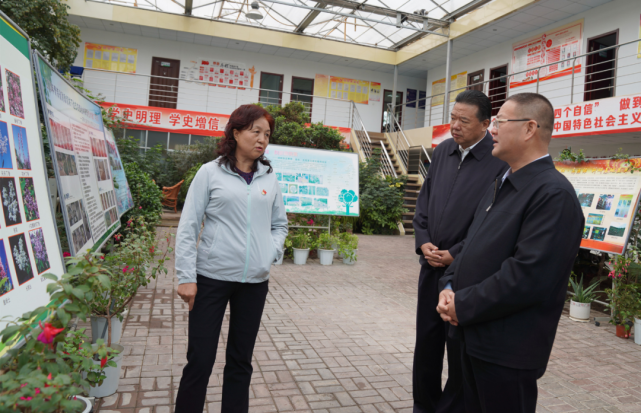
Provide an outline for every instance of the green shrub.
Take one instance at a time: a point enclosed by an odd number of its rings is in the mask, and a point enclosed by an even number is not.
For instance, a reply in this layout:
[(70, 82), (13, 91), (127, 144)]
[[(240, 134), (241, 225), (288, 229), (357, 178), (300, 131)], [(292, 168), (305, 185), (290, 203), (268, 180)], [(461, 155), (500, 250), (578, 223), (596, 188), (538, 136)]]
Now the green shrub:
[(152, 231), (159, 222), (162, 211), (162, 192), (150, 177), (148, 173), (144, 172), (140, 166), (135, 162), (127, 163), (123, 163), (125, 173), (132, 195), (134, 207), (121, 217), (121, 223), (125, 228), (130, 220), (137, 220), (138, 217), (143, 217)]
[(188, 191), (191, 184), (197, 173), (202, 166), (202, 164), (198, 163), (188, 170), (184, 177), (184, 181), (180, 189), (179, 202), (184, 203)]
[(365, 234), (392, 234), (397, 228), (397, 224), (402, 218), (402, 214), (407, 211), (403, 206), (404, 186), (406, 182), (406, 176), (395, 178), (389, 176), (383, 177), (380, 173), (380, 162), (377, 156), (372, 156), (367, 162), (360, 163), (359, 170), (360, 210), (360, 216), (356, 223), (356, 228), (361, 230)]

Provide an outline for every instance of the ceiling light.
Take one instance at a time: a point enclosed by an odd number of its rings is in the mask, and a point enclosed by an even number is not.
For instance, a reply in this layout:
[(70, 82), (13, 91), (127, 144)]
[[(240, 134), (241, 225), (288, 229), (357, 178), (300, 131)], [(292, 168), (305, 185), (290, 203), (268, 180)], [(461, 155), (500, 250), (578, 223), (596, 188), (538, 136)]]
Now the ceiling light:
[(264, 17), (260, 12), (259, 3), (255, 1), (251, 3), (251, 10), (245, 14), (248, 19), (260, 20)]

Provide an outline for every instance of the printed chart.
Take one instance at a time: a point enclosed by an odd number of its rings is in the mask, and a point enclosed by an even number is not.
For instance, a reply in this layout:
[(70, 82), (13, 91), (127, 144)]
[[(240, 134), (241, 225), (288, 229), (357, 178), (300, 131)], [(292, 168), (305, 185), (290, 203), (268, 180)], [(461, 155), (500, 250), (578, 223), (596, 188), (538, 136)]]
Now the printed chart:
[(269, 145), (265, 154), (270, 161), (278, 180), (287, 212), (347, 216), (359, 216), (359, 204), (358, 155), (354, 153), (321, 150), (275, 145)]

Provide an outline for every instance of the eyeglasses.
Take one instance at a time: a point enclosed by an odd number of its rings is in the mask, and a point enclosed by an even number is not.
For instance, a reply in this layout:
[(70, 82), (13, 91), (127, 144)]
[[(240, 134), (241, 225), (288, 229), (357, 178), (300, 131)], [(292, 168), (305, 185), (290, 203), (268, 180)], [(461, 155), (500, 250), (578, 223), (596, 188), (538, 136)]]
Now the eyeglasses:
[[(505, 122), (520, 121), (532, 121), (536, 122), (535, 120), (531, 119), (500, 119), (498, 118), (493, 121), (492, 122), (493, 127), (499, 130), (500, 124), (501, 123)], [(539, 126), (537, 122), (537, 128), (540, 128), (540, 124)]]

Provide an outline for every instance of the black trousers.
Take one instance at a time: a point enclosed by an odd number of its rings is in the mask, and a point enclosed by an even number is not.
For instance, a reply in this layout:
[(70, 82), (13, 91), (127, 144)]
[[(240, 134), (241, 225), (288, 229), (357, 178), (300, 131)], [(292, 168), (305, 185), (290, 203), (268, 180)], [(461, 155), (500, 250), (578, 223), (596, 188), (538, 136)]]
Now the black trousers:
[(462, 359), (464, 378), (464, 387), (465, 405), (467, 413), (535, 413), (538, 393), (537, 380), (545, 373), (545, 368), (532, 370), (515, 369), (484, 361), (469, 355), (465, 351), (465, 345), (462, 344)]
[[(424, 263), (421, 268), (418, 287), (417, 332), (413, 368), (413, 383), (414, 413), (465, 413), (465, 407), (463, 397), (463, 378), (462, 373), (460, 344), (459, 340), (447, 337), (449, 323), (444, 322), (436, 310), (439, 294), (438, 281), (444, 274), (444, 269), (436, 269)], [(448, 378), (445, 388), (442, 390), (442, 376), (444, 352), (447, 344), (448, 359)]]
[(230, 305), (230, 319), (226, 353), (226, 363), (224, 368), (221, 413), (238, 412), (248, 413), (249, 397), (249, 388), (253, 369), (251, 364), (253, 351), (268, 291), (268, 281), (260, 283), (243, 283), (219, 281), (198, 275), (197, 280), (198, 289), (193, 308), (189, 315), (189, 329), (187, 355), (188, 364), (184, 367), (176, 402), (176, 413), (202, 413), (205, 403), (207, 388), (215, 361), (218, 342), (225, 311), (228, 301)]

